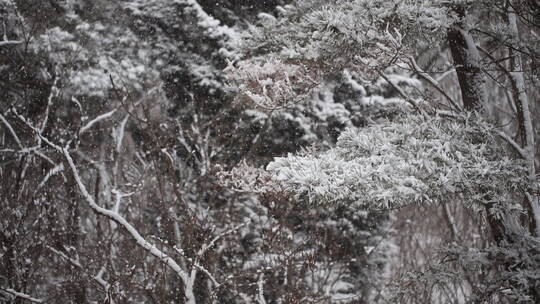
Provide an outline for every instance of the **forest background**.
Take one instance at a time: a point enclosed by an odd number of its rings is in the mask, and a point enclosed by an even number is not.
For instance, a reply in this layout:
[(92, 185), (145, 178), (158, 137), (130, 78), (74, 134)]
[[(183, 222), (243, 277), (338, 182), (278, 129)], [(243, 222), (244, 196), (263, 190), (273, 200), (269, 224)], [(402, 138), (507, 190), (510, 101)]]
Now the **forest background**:
[(444, 0), (415, 1), (349, 0), (332, 3), (323, 0), (271, 1), (154, 0), (0, 0), (0, 303), (522, 303), (540, 302), (540, 194), (537, 171), (540, 145), (534, 140), (539, 128), (540, 3), (536, 0)]

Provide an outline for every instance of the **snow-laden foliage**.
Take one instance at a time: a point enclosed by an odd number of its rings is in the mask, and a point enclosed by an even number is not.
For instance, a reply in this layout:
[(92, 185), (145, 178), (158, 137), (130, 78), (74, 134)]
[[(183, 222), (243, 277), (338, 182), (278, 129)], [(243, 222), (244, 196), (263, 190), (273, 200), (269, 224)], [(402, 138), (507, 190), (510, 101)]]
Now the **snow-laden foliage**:
[(230, 65), (227, 69), (229, 80), (234, 84), (239, 84), (235, 88), (239, 93), (247, 98), (258, 107), (265, 109), (270, 109), (287, 106), (298, 102), (309, 93), (309, 89), (317, 84), (314, 80), (310, 78), (301, 66), (286, 63), (278, 59), (270, 59), (265, 62), (243, 61), (237, 64), (237, 66)]
[(389, 230), (386, 213), (359, 212), (350, 206), (337, 205), (309, 208), (296, 204), (294, 198), (283, 191), (279, 185), (269, 182), (271, 176), (268, 171), (242, 163), (231, 171), (220, 173), (221, 184), (243, 196), (257, 191), (260, 198), (260, 202), (246, 201), (244, 209), (251, 219), (251, 224), (245, 232), (242, 243), (247, 242), (253, 249), (248, 251), (249, 255), (242, 266), (244, 271), (257, 272), (264, 277), (264, 293), (269, 300), (279, 295), (283, 291), (269, 288), (276, 285), (276, 280), (284, 280), (284, 289), (288, 290), (290, 299), (303, 298), (315, 303), (333, 301), (373, 300), (381, 291), (381, 283), (389, 276), (388, 260), (395, 250), (386, 237)]
[(525, 173), (522, 163), (511, 158), (498, 146), (492, 127), (474, 117), (465, 116), (452, 118), (438, 116), (427, 118), (417, 115), (408, 114), (393, 121), (372, 125), (361, 129), (349, 128), (339, 136), (336, 147), (320, 154), (291, 155), (276, 159), (268, 165), (267, 169), (274, 172), (274, 180), (283, 184), (298, 198), (306, 198), (309, 203), (318, 204), (352, 204), (357, 208), (382, 209), (395, 208), (414, 203), (443, 201), (452, 198), (463, 200), (466, 205), (493, 203), (504, 203), (505, 208), (519, 208), (511, 203), (512, 193), (524, 187), (523, 177)]
[(129, 16), (129, 26), (137, 35), (142, 42), (149, 45), (157, 59), (166, 64), (159, 70), (161, 79), (165, 82), (163, 86), (170, 101), (169, 115), (179, 117), (188, 124), (193, 120), (195, 115), (212, 115), (228, 101), (224, 94), (224, 79), (221, 74), (226, 61), (236, 56), (234, 50), (238, 34), (235, 29), (223, 24), (203, 10), (197, 1), (173, 1), (169, 2), (132, 0), (123, 3), (123, 9)]
[[(440, 94), (455, 110), (479, 108), (503, 101), (516, 102), (516, 111), (509, 111), (512, 121), (520, 121), (522, 139), (516, 142), (507, 135), (505, 139), (526, 162), (519, 160), (500, 143), (498, 127), (477, 120), (477, 116), (427, 117), (408, 114), (392, 121), (378, 121), (364, 129), (350, 128), (339, 136), (336, 147), (324, 152), (310, 151), (277, 159), (267, 167), (274, 175), (274, 181), (283, 186), (298, 200), (297, 204), (310, 203), (317, 207), (351, 206), (354, 210), (375, 209), (393, 209), (416, 203), (459, 203), (485, 218), (483, 237), (493, 236), (495, 254), (486, 255), (481, 268), (486, 277), (478, 286), (472, 277), (462, 269), (454, 272), (446, 260), (426, 281), (426, 285), (416, 289), (414, 284), (399, 286), (413, 295), (406, 301), (419, 302), (418, 294), (430, 294), (434, 300), (443, 299), (447, 290), (461, 290), (462, 294), (456, 301), (537, 301), (535, 266), (537, 262), (538, 211), (535, 169), (534, 132), (530, 124), (527, 94), (534, 96), (534, 78), (525, 66), (535, 69), (537, 58), (531, 46), (537, 35), (528, 33), (532, 25), (530, 13), (539, 11), (534, 4), (516, 1), (342, 1), (331, 6), (323, 1), (295, 1), (293, 5), (283, 6), (275, 16), (261, 16), (260, 26), (252, 29), (246, 40), (247, 53), (253, 56), (268, 54), (290, 64), (299, 65), (310, 75), (330, 74), (346, 70), (360, 76), (348, 83), (353, 87), (364, 79), (375, 83), (380, 76), (406, 100), (421, 103), (412, 91), (404, 91), (385, 75), (389, 67), (411, 70)], [(494, 95), (492, 100), (485, 95), (486, 72), (499, 87), (501, 78), (494, 79), (484, 62), (492, 62), (492, 67), (503, 72), (501, 77), (512, 83), (514, 98), (502, 96), (508, 92), (488, 92)], [(450, 90), (433, 78), (436, 73), (427, 72), (438, 60), (453, 63), (458, 76)], [(456, 242), (464, 242), (455, 226), (451, 215), (447, 214), (446, 219)], [(468, 259), (475, 256), (465, 254), (468, 249), (478, 252), (474, 245), (466, 243), (457, 252)], [(520, 253), (510, 250), (513, 245), (527, 248)], [(520, 245), (527, 240), (530, 232), (533, 237), (529, 247)], [(416, 61), (425, 54), (426, 58), (420, 67)], [(500, 278), (493, 269), (504, 269)], [(506, 46), (505, 50), (494, 51), (500, 45)], [(510, 28), (512, 18), (520, 20)], [(454, 88), (461, 90), (461, 95), (453, 93)], [(509, 68), (504, 61), (511, 56)], [(453, 59), (448, 61), (448, 47)], [(532, 263), (517, 262), (527, 260), (528, 255)], [(422, 98), (435, 104), (433, 98)], [(521, 59), (529, 62), (522, 66)], [(433, 289), (438, 284), (443, 287)]]
[[(234, 54), (230, 51), (238, 43), (239, 37), (238, 31), (226, 25), (206, 12), (202, 6), (196, 0), (176, 0), (167, 2), (153, 1), (145, 1), (136, 0), (127, 2), (126, 6), (135, 16), (139, 16), (143, 18), (151, 18), (155, 20), (165, 20), (172, 21), (173, 17), (182, 18), (188, 18), (194, 21), (199, 30), (202, 30), (202, 35), (208, 39), (215, 40), (221, 48), (217, 49), (218, 53), (226, 57), (234, 58)], [(172, 28), (177, 31), (180, 27), (193, 27), (187, 24), (182, 25), (178, 19), (178, 28)]]
[(454, 21), (450, 3), (446, 1), (412, 1), (354, 0), (340, 1), (331, 5), (319, 0), (303, 0), (281, 7), (277, 17), (265, 15), (261, 17), (261, 27), (252, 28), (247, 40), (248, 49), (255, 51), (268, 50), (275, 51), (287, 59), (306, 60), (320, 66), (336, 67), (335, 59), (340, 58), (339, 63), (358, 61), (361, 57), (372, 59), (381, 63), (390, 60), (396, 48), (401, 48), (404, 41), (410, 47), (420, 38), (427, 38), (424, 34), (431, 32), (429, 39), (435, 40)]
[(156, 60), (155, 52), (143, 41), (139, 40), (133, 32), (125, 27), (110, 25), (104, 25), (100, 22), (90, 23), (79, 20), (73, 15), (71, 22), (75, 27), (75, 31), (69, 32), (58, 27), (48, 29), (32, 42), (32, 46), (38, 52), (49, 54), (51, 63), (55, 65), (64, 79), (65, 93), (70, 95), (106, 97), (112, 87), (111, 80), (123, 89), (141, 91), (156, 83), (159, 79), (159, 69), (163, 67), (165, 62), (161, 60)]
[[(227, 76), (239, 99), (265, 110), (288, 107), (293, 108), (300, 103), (314, 99), (312, 95), (314, 90), (322, 92), (329, 83), (347, 86), (357, 94), (353, 101), (355, 107), (371, 104), (384, 104), (404, 101), (403, 95), (409, 95), (413, 98), (417, 97), (422, 86), (419, 80), (414, 77), (406, 63), (402, 61), (407, 53), (403, 36), (399, 31), (385, 32), (386, 26), (372, 24), (383, 11), (387, 14), (402, 14), (394, 6), (402, 4), (381, 2), (361, 1), (343, 1), (331, 6), (325, 5), (319, 1), (296, 1), (289, 5), (277, 7), (275, 15), (259, 14), (259, 27), (251, 26), (239, 49), (244, 55), (242, 59), (229, 65)], [(369, 33), (381, 35), (378, 43), (373, 43), (375, 38), (366, 36), (361, 24), (370, 27)], [(403, 18), (413, 20), (417, 16), (408, 11)], [(361, 112), (356, 109), (351, 112)]]

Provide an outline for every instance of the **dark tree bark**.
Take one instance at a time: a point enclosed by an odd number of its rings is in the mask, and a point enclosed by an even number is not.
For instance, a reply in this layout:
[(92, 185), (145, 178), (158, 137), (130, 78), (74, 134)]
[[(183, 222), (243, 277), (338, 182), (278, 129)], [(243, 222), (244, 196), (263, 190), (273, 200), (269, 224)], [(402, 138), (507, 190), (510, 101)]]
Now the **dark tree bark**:
[(460, 20), (447, 30), (447, 38), (456, 70), (464, 107), (467, 110), (472, 110), (481, 111), (485, 104), (486, 100), (485, 86), (484, 76), (480, 67), (480, 56), (473, 39), (467, 31), (464, 21), (466, 14), (466, 8), (462, 5), (458, 5), (453, 8)]

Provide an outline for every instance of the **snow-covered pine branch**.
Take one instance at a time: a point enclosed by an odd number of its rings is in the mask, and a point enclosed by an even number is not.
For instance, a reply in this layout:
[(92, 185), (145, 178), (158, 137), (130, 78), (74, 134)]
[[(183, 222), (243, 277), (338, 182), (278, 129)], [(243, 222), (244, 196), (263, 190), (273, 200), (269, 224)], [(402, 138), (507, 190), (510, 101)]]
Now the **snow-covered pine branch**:
[(274, 174), (273, 180), (283, 185), (299, 199), (303, 199), (312, 204), (349, 204), (358, 209), (392, 209), (415, 203), (428, 203), (448, 200), (452, 197), (461, 199), (467, 205), (494, 203), (501, 208), (519, 208), (512, 201), (514, 191), (525, 186), (525, 170), (523, 162), (506, 155), (503, 148), (498, 145), (493, 128), (473, 116), (461, 116), (455, 119), (436, 117), (427, 119), (417, 115), (408, 114), (398, 119), (360, 129), (349, 128), (339, 137), (336, 147), (317, 155), (309, 154), (277, 158), (266, 168)]

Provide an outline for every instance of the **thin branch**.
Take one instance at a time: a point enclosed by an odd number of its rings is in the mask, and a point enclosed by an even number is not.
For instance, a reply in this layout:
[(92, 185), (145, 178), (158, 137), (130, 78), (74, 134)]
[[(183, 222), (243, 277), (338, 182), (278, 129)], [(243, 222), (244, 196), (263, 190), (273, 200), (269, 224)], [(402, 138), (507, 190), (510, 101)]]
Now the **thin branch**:
[(497, 131), (498, 135), (510, 144), (520, 155), (523, 159), (526, 159), (527, 155), (527, 153), (516, 141), (511, 138), (505, 133), (501, 131)]
[(40, 131), (43, 132), (45, 128), (48, 121), (50, 110), (50, 108), (52, 104), (53, 97), (57, 97), (59, 93), (59, 91), (57, 87), (58, 78), (59, 77), (55, 76), (51, 88), (50, 93), (48, 97), (47, 104), (45, 112), (45, 117), (44, 117)]
[(17, 297), (28, 300), (34, 303), (42, 303), (45, 302), (41, 299), (35, 298), (29, 295), (15, 290), (10, 288), (1, 288), (0, 286), (0, 290), (4, 291), (16, 297)]
[(21, 115), (14, 109), (12, 109), (13, 113), (23, 122), (30, 128), (35, 132), (38, 137), (38, 140), (42, 140), (47, 144), (56, 150), (60, 152), (61, 152), (62, 149), (57, 145), (51, 142), (50, 140), (43, 136), (39, 129), (32, 125), (25, 117)]
[(138, 245), (163, 262), (179, 275), (179, 276), (186, 285), (189, 281), (189, 275), (169, 256), (160, 250), (154, 245), (146, 240), (127, 220), (117, 213), (101, 207), (97, 205), (92, 197), (88, 192), (82, 181), (77, 169), (71, 156), (66, 149), (62, 149), (65, 158), (72, 172), (79, 189), (84, 198), (88, 204), (95, 212), (112, 220), (127, 230), (130, 235), (134, 238)]
[(55, 254), (59, 256), (70, 263), (72, 265), (80, 269), (84, 269), (84, 268), (80, 263), (78, 260), (74, 259), (71, 258), (64, 253), (55, 249), (54, 248), (50, 246), (46, 246), (46, 248), (53, 252)]
[(413, 106), (419, 113), (423, 113), (419, 107), (416, 101), (415, 101), (411, 98), (396, 84), (389, 79), (383, 72), (379, 72), (379, 75), (393, 87), (405, 100), (407, 102)]
[(16, 45), (24, 43), (22, 42), (24, 41), (14, 40), (8, 40), (6, 41), (0, 41), (0, 47), (11, 45)]
[(100, 115), (95, 118), (89, 122), (84, 126), (80, 128), (79, 134), (81, 134), (83, 133), (92, 127), (93, 125), (102, 120), (112, 117), (114, 113), (119, 109), (117, 108), (115, 108), (115, 109), (106, 113)]
[(37, 193), (47, 182), (50, 178), (56, 174), (62, 172), (64, 169), (64, 165), (62, 164), (58, 164), (60, 165), (57, 165), (51, 169), (50, 169), (46, 175), (37, 187), (35, 192)]
[[(68, 262), (72, 265), (83, 271), (83, 273), (89, 276), (91, 276), (86, 269), (82, 266), (78, 260), (79, 259), (73, 259), (68, 256), (62, 252), (55, 249), (50, 246), (45, 247)], [(109, 301), (113, 301), (112, 300), (109, 296), (109, 291), (111, 287), (111, 284), (104, 280), (102, 276), (105, 270), (105, 267), (102, 267), (98, 273), (97, 275), (93, 276), (93, 278), (103, 289), (106, 295), (106, 300), (107, 298)]]
[(257, 298), (259, 303), (261, 304), (265, 304), (267, 303), (264, 296), (264, 274), (265, 273), (261, 272), (258, 279), (257, 284), (257, 292), (258, 290)]
[(456, 72), (455, 71), (455, 67), (453, 67), (451, 68), (446, 71), (445, 71), (435, 79), (437, 82), (441, 82), (445, 78), (452, 73)]
[(8, 40), (7, 33), (6, 24), (4, 19), (2, 20), (3, 26), (3, 40), (6, 41)]
[(109, 290), (110, 286), (110, 284), (103, 279), (103, 275), (105, 271), (105, 267), (103, 266), (99, 271), (97, 275), (93, 278), (106, 290)]
[(11, 125), (5, 118), (1, 113), (0, 115), (0, 119), (8, 129), (12, 135), (19, 147), (22, 149), (23, 147), (19, 138)]
[(116, 148), (117, 153), (120, 153), (121, 151), (123, 140), (125, 132), (125, 128), (127, 123), (129, 119), (129, 115), (126, 115), (125, 117), (120, 124), (119, 128), (115, 130), (115, 134)]
[[(499, 60), (498, 60), (485, 49), (479, 45), (477, 45), (477, 48), (489, 58), (493, 63), (499, 67), (500, 71), (504, 73), (509, 79), (512, 79), (512, 75), (510, 71), (506, 70), (508, 69), (502, 65)], [(510, 98), (508, 98), (510, 106), (514, 112), (517, 112), (515, 105), (512, 104)], [(487, 76), (488, 75), (490, 74), (486, 72)]]
[(207, 250), (215, 245), (216, 242), (226, 235), (234, 232), (246, 225), (250, 222), (249, 220), (245, 222), (232, 228), (226, 230), (219, 234), (215, 237), (208, 243), (204, 244), (198, 252), (197, 255), (198, 258), (202, 257)]
[(203, 272), (212, 282), (215, 286), (215, 287), (219, 287), (221, 285), (208, 270), (199, 264), (198, 263), (194, 263), (194, 266)]
[(478, 28), (471, 29), (471, 31), (475, 31), (485, 35), (495, 40), (500, 42), (503, 46), (507, 47), (512, 50), (527, 56), (530, 57), (534, 58), (535, 56), (534, 55), (519, 48), (515, 45), (507, 39), (501, 41), (501, 39), (495, 35), (486, 31), (481, 30), (477, 27)]
[(444, 215), (447, 222), (450, 227), (452, 234), (453, 240), (458, 242), (459, 238), (460, 240), (459, 233), (454, 217), (451, 213), (450, 209), (447, 203), (445, 202), (442, 203), (443, 207)]
[(409, 65), (419, 76), (425, 80), (434, 88), (446, 98), (455, 109), (459, 112), (463, 111), (462, 110), (458, 105), (440, 86), (438, 81), (433, 78), (420, 67), (412, 56), (408, 56), (409, 61)]
[(112, 87), (112, 91), (114, 92), (121, 104), (125, 111), (133, 118), (138, 122), (143, 124), (147, 124), (148, 122), (143, 120), (136, 115), (132, 113), (133, 108), (137, 106), (138, 103), (134, 104), (133, 103), (133, 107), (131, 107), (125, 104), (125, 102), (127, 98), (127, 96), (122, 97), (119, 92), (112, 77), (112, 75), (109, 75), (109, 79)]

